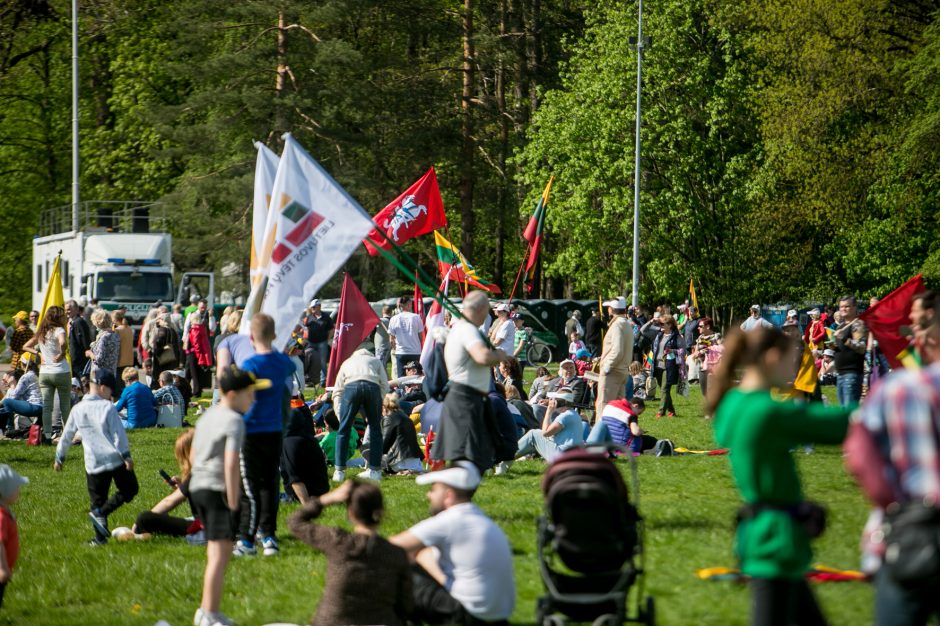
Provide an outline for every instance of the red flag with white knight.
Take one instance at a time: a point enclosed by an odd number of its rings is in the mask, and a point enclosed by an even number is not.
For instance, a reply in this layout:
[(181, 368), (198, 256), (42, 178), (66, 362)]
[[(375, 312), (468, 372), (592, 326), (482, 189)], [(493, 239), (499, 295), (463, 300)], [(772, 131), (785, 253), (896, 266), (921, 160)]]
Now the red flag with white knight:
[[(447, 225), (447, 221), (434, 168), (432, 166), (424, 175), (381, 211), (374, 216), (373, 220), (377, 227), (383, 230), (387, 238), (398, 245), (418, 236), (424, 235)], [(379, 251), (375, 248), (391, 249), (391, 244), (373, 228), (363, 243), (371, 256), (379, 256)]]
[(335, 382), (340, 366), (369, 336), (373, 330), (380, 322), (379, 318), (350, 276), (345, 273), (341, 296), (340, 304), (335, 323), (335, 328), (327, 375), (327, 386), (333, 386)]

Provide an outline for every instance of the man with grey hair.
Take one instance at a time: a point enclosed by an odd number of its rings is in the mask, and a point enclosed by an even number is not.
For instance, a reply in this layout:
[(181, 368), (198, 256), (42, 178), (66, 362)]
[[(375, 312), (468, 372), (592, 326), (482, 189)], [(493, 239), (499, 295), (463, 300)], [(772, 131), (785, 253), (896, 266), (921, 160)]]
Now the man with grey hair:
[(633, 358), (634, 333), (633, 328), (626, 315), (627, 304), (624, 297), (617, 297), (604, 302), (611, 319), (607, 332), (604, 337), (600, 365), (600, 374), (597, 385), (595, 409), (595, 416), (600, 416), (605, 406), (610, 402), (624, 397), (626, 382), (629, 375), (629, 366)]
[(493, 466), (495, 446), (488, 428), (487, 413), (490, 409), (487, 398), (492, 382), (490, 368), (509, 356), (502, 350), (491, 349), (479, 328), (489, 313), (489, 298), (483, 291), (473, 291), (463, 300), (463, 318), (455, 321), (447, 337), (444, 349), (444, 357), (449, 375), (450, 387), (443, 404), (440, 426), (435, 444), (432, 448), (432, 457), (436, 460), (450, 461), (467, 458), (483, 471)]

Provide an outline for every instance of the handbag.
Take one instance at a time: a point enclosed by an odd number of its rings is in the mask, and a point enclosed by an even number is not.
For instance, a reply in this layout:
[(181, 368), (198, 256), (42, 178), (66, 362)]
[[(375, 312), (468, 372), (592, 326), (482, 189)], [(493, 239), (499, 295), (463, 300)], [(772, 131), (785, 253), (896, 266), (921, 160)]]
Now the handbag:
[(886, 510), (883, 528), (885, 539), (884, 567), (891, 578), (900, 585), (913, 584), (922, 584), (932, 578), (940, 578), (940, 509), (933, 505), (919, 502), (909, 502)]
[(42, 428), (41, 424), (36, 424), (30, 425), (27, 440), (27, 445), (32, 446), (38, 446), (42, 444)]
[(171, 345), (167, 344), (160, 353), (157, 358), (157, 360), (161, 367), (175, 366), (178, 362), (176, 354)]

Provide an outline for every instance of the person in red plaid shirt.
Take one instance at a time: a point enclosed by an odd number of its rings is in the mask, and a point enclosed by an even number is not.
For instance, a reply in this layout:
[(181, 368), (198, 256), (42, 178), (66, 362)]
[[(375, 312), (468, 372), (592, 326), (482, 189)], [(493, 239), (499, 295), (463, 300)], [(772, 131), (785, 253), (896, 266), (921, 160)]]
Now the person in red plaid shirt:
[[(931, 614), (940, 619), (940, 555), (935, 550), (940, 532), (940, 318), (923, 320), (915, 329), (915, 340), (924, 364), (921, 369), (897, 369), (878, 385), (863, 406), (859, 416), (862, 427), (869, 434), (878, 458), (852, 459), (850, 451), (849, 465), (876, 464), (884, 469), (877, 473), (885, 479), (882, 483), (861, 481), (867, 496), (880, 506), (869, 520), (864, 539), (867, 543), (868, 570), (876, 569), (876, 624), (906, 625), (925, 624)], [(882, 520), (887, 512), (898, 510), (898, 504), (901, 509), (924, 507), (923, 512), (933, 519), (924, 526), (933, 528), (934, 552), (930, 557), (932, 573), (911, 582), (898, 581), (903, 577), (896, 568), (883, 565), (881, 558), (891, 563), (892, 555), (879, 540), (884, 538)], [(889, 533), (888, 543), (893, 542)]]

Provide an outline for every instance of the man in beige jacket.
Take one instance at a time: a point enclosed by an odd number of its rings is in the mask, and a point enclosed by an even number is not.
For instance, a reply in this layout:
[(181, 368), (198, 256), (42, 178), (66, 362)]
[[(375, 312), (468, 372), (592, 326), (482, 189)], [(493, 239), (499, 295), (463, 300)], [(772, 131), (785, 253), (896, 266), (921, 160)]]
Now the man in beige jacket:
[(595, 416), (601, 416), (605, 406), (610, 402), (624, 397), (626, 381), (629, 374), (629, 366), (633, 357), (634, 334), (633, 329), (626, 315), (627, 304), (623, 297), (617, 297), (603, 303), (611, 317), (608, 329), (604, 337), (600, 365), (600, 373), (597, 385), (595, 409)]
[(347, 442), (356, 416), (362, 411), (368, 423), (369, 439), (369, 470), (360, 474), (358, 478), (378, 481), (382, 478), (381, 463), (383, 448), (381, 424), (381, 413), (382, 401), (389, 388), (386, 367), (373, 355), (371, 342), (365, 342), (340, 367), (332, 394), (333, 408), (341, 418), (336, 440), (335, 471), (332, 478), (336, 483), (345, 480), (345, 473), (348, 450)]

